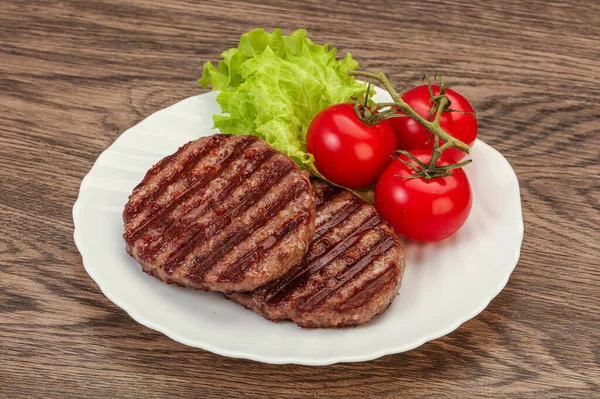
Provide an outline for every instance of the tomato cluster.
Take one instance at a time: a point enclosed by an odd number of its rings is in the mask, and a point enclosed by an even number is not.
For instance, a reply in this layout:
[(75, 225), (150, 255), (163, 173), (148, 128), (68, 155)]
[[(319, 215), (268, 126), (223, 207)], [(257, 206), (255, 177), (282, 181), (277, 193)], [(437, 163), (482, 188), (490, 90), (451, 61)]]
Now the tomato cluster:
[[(430, 164), (434, 142), (433, 135), (414, 119), (396, 110), (397, 116), (389, 119), (381, 118), (375, 124), (365, 120), (352, 104), (337, 104), (325, 109), (314, 118), (309, 127), (307, 135), (307, 149), (315, 158), (315, 166), (324, 177), (336, 184), (352, 189), (375, 186), (375, 205), (380, 214), (390, 222), (397, 234), (408, 239), (423, 242), (439, 241), (455, 233), (465, 222), (471, 210), (472, 200), (471, 186), (463, 169), (453, 169), (449, 173), (433, 178), (419, 174), (419, 168), (414, 159), (425, 165)], [(402, 100), (421, 116), (430, 121), (440, 112), (439, 125), (446, 133), (470, 146), (474, 144), (477, 134), (477, 124), (473, 109), (467, 100), (457, 92), (435, 85), (423, 85), (409, 90), (402, 95)], [(441, 168), (454, 164), (466, 156), (464, 152), (448, 147), (434, 163), (436, 167)], [(450, 102), (442, 109), (438, 109), (435, 99), (444, 94)], [(405, 154), (394, 157), (396, 150), (410, 151), (411, 157)]]

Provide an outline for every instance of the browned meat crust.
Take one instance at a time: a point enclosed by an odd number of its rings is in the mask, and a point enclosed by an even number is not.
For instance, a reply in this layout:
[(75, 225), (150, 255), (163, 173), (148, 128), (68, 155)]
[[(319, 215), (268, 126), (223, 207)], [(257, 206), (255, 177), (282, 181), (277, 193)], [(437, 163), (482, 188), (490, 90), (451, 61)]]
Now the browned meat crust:
[(273, 321), (290, 319), (305, 328), (340, 327), (356, 326), (367, 322), (389, 306), (398, 293), (405, 266), (405, 260), (402, 245), (387, 222), (378, 215), (375, 209), (353, 194), (320, 181), (314, 181), (313, 186), (317, 202), (316, 232), (310, 244), (308, 252), (302, 262), (281, 278), (251, 292), (245, 293), (238, 292), (225, 294), (231, 299)]
[(206, 290), (229, 291), (251, 290), (281, 276), (301, 260), (314, 233), (315, 201), (307, 172), (303, 172), (291, 159), (254, 136), (215, 135), (188, 143), (173, 154), (163, 159), (148, 171), (142, 182), (135, 188), (124, 210), (126, 251), (141, 263), (144, 271), (166, 282)]

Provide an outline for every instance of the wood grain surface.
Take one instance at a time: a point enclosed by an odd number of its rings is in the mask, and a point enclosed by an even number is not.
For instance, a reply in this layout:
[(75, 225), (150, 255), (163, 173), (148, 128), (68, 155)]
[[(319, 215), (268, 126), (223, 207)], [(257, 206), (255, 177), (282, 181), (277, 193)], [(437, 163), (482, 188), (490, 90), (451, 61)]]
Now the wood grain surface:
[[(102, 397), (135, 398), (170, 397), (365, 397), (472, 398), (476, 397), (573, 398), (600, 398), (600, 107), (600, 1), (473, 1), (462, 4), (451, 0), (386, 2), (263, 1), (255, 4), (228, 0), (195, 2), (129, 0), (61, 1), (1, 1), (0, 6), (0, 349), (0, 398)], [(399, 87), (418, 83), (423, 73), (443, 72), (448, 82), (470, 99), (478, 114), (481, 138), (502, 152), (515, 169), (521, 186), (525, 231), (521, 259), (506, 288), (485, 311), (453, 333), (410, 352), (363, 363), (340, 364), (322, 368), (291, 365), (277, 366), (226, 358), (179, 344), (137, 323), (105, 297), (84, 270), (72, 238), (71, 208), (77, 196), (79, 184), (98, 155), (124, 131), (151, 113), (203, 90), (194, 83), (205, 60), (217, 60), (221, 51), (236, 45), (239, 35), (255, 27), (306, 28), (314, 41), (333, 43), (343, 53), (350, 50), (364, 70), (384, 69)]]

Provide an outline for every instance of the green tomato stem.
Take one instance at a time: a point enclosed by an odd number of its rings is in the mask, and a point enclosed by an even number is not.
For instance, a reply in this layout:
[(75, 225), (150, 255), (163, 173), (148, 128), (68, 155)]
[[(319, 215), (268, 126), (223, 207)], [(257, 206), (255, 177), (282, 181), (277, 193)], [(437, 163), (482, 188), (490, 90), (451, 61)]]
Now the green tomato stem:
[(440, 126), (439, 122), (442, 113), (449, 101), (447, 97), (443, 96), (440, 101), (434, 121), (429, 121), (420, 115), (409, 105), (403, 101), (401, 97), (391, 84), (383, 72), (374, 73), (361, 71), (352, 70), (348, 72), (350, 76), (369, 78), (377, 81), (382, 84), (389, 93), (394, 101), (393, 103), (384, 103), (379, 105), (396, 107), (415, 120), (438, 138), (445, 142), (442, 146), (435, 150), (432, 156), (433, 165), (437, 162), (442, 151), (451, 147), (456, 148), (468, 154), (470, 153), (470, 146), (446, 133)]

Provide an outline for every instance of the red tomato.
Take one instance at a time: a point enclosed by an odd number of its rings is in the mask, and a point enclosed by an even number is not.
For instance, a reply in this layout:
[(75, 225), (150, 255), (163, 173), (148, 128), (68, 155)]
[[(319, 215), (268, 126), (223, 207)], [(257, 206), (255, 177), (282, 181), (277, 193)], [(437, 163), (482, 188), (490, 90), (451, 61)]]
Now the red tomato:
[[(477, 121), (473, 109), (467, 100), (460, 94), (450, 89), (446, 89), (446, 95), (451, 102), (450, 109), (461, 112), (444, 111), (440, 119), (440, 126), (445, 132), (471, 146), (473, 145), (477, 136)], [(410, 150), (418, 148), (433, 148), (434, 140), (424, 127), (410, 117), (391, 118), (391, 124), (396, 132), (399, 148), (405, 150)], [(402, 99), (414, 109), (421, 116), (428, 119), (433, 104), (430, 100), (430, 94), (427, 85), (422, 85), (408, 91), (402, 95)], [(462, 160), (467, 155), (459, 150), (451, 148), (446, 151), (458, 161)], [(432, 87), (435, 96), (440, 94), (440, 86), (434, 85)], [(440, 145), (444, 143), (440, 140)]]
[[(455, 233), (465, 222), (471, 210), (472, 204), (472, 192), (467, 176), (462, 169), (453, 169), (450, 176), (430, 179), (398, 177), (415, 174), (414, 170), (396, 158), (380, 177), (375, 190), (375, 204), (378, 211), (394, 228), (397, 234), (411, 240), (423, 242), (439, 241)], [(427, 149), (418, 149), (410, 152), (424, 163), (428, 163), (431, 158), (431, 151)], [(444, 152), (438, 161), (437, 165), (442, 166), (454, 163), (453, 159)], [(402, 159), (409, 160), (408, 156), (402, 155)]]
[(315, 156), (315, 165), (321, 174), (329, 180), (344, 187), (351, 188), (360, 188), (375, 184), (378, 178), (392, 160), (392, 154), (397, 148), (396, 137), (388, 119), (369, 127), (356, 116), (353, 104), (336, 104), (321, 111), (312, 121), (307, 131), (307, 151)]

